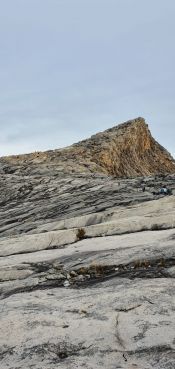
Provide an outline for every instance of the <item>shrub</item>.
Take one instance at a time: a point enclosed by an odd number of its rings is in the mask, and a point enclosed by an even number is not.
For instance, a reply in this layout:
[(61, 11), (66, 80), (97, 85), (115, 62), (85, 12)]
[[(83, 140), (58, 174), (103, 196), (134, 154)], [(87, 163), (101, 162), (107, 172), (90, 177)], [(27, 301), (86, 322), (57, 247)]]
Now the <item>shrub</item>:
[(134, 263), (134, 269), (142, 268), (146, 268), (146, 269), (150, 267), (151, 265), (149, 260), (136, 260)]
[(76, 233), (77, 239), (77, 240), (81, 240), (85, 238), (85, 230), (82, 228), (81, 228), (77, 230), (77, 235)]
[(89, 268), (90, 272), (94, 273), (96, 275), (94, 276), (99, 276), (104, 274), (105, 269), (105, 265), (99, 264), (98, 264), (94, 262), (94, 263), (91, 264)]
[(151, 230), (153, 231), (156, 230), (154, 231), (158, 230), (161, 230), (162, 229), (162, 225), (160, 224), (154, 224), (151, 226)]

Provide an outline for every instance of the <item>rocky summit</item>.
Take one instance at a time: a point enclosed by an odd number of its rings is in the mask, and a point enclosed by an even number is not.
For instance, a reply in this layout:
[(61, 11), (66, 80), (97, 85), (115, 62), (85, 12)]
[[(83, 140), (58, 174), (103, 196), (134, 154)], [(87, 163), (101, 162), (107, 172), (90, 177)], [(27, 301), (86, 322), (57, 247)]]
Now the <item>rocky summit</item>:
[(63, 149), (44, 152), (38, 152), (26, 155), (12, 156), (1, 158), (0, 162), (1, 166), (6, 173), (20, 173), (27, 174), (35, 173), (37, 174), (45, 172), (58, 174), (61, 173), (85, 173), (89, 174), (94, 173), (106, 174), (123, 178), (139, 176), (145, 176), (153, 174), (166, 174), (175, 172), (175, 161), (167, 151), (160, 144), (155, 141), (150, 132), (148, 126), (143, 118), (137, 118), (97, 134), (88, 139)]
[[(0, 369), (11, 369), (82, 369), (175, 369), (175, 251), (175, 163), (170, 154), (154, 140), (143, 118), (138, 118), (108, 130), (64, 149), (23, 155), (0, 158), (0, 343)], [(167, 195), (159, 191), (166, 186), (168, 190)]]

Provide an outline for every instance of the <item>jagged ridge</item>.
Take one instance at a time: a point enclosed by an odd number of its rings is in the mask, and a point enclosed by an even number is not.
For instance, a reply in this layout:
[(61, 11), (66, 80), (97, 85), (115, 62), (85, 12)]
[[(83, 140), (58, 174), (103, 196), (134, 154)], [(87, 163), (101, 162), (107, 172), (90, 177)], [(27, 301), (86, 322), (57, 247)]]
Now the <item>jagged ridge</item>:
[(67, 173), (102, 173), (119, 177), (133, 177), (142, 175), (146, 176), (152, 174), (156, 174), (175, 173), (175, 162), (171, 155), (153, 138), (148, 127), (144, 119), (139, 117), (109, 129), (103, 132), (98, 133), (90, 138), (63, 149), (57, 150), (52, 150), (45, 152), (38, 152), (31, 154), (7, 157), (0, 159), (2, 163), (18, 166), (18, 170), (29, 171), (29, 164), (31, 165), (30, 170), (36, 170), (36, 165), (39, 170), (49, 171), (48, 163), (57, 171)]

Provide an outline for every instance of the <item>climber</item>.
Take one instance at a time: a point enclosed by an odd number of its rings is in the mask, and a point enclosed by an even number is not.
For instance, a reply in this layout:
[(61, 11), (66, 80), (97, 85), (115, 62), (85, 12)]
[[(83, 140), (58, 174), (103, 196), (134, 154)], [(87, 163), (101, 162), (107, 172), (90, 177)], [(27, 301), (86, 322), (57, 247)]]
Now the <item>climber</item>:
[(166, 195), (167, 193), (167, 189), (166, 184), (164, 187), (163, 185), (159, 191), (160, 194)]
[(158, 192), (154, 191), (152, 192), (154, 196), (155, 195), (172, 195), (172, 190), (166, 187), (168, 186), (164, 185), (163, 185)]
[(171, 195), (172, 193), (172, 191), (168, 188), (167, 187), (165, 184), (160, 190), (159, 193), (165, 195)]

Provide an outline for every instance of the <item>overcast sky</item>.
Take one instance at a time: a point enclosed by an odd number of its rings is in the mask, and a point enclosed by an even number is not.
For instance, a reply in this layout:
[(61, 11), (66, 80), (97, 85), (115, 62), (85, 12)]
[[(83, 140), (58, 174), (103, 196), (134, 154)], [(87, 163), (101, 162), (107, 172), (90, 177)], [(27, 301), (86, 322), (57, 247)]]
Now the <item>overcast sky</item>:
[(119, 123), (138, 116), (142, 116), (146, 119), (155, 138), (171, 152), (175, 154), (175, 0), (0, 0), (0, 155), (14, 154), (61, 147), (66, 146)]

